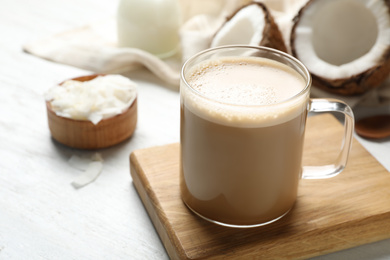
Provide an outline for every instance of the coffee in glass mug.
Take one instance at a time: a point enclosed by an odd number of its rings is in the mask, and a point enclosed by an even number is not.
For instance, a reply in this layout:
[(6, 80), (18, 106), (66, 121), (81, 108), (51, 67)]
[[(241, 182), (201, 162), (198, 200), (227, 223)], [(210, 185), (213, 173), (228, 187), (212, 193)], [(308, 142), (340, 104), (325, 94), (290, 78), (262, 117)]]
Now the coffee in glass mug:
[[(311, 82), (310, 74), (302, 63), (285, 53), (264, 47), (236, 46), (225, 46), (204, 51), (189, 59), (183, 66), (181, 78), (181, 112), (180, 181), (181, 195), (184, 202), (191, 210), (204, 219), (222, 225), (232, 227), (256, 227), (276, 221), (288, 213), (296, 201), (299, 179), (304, 178), (323, 178), (335, 176), (345, 167), (352, 138), (353, 124), (353, 115), (351, 109), (342, 101), (309, 98)], [(313, 167), (302, 167), (302, 156), (307, 115), (309, 111), (319, 112), (336, 111), (344, 113), (346, 129), (342, 148), (337, 162), (333, 165)]]

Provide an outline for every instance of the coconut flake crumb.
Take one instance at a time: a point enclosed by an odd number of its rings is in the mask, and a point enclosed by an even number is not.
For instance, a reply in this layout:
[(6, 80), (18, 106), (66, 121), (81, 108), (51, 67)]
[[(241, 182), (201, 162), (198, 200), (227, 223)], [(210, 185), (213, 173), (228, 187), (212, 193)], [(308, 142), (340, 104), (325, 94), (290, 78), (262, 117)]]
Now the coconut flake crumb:
[(54, 112), (59, 116), (80, 120), (88, 120), (96, 125), (103, 119), (115, 116), (126, 110), (134, 101), (137, 95), (137, 87), (135, 83), (129, 79), (120, 75), (108, 75), (104, 76), (99, 76), (89, 81), (82, 82), (73, 80), (66, 81), (61, 85), (57, 85), (49, 89), (45, 94), (45, 99), (50, 102)]
[(78, 189), (83, 187), (95, 181), (102, 171), (103, 167), (103, 159), (100, 153), (96, 153), (91, 156), (91, 158), (82, 158), (78, 156), (74, 155), (72, 155), (68, 162), (72, 167), (81, 171), (83, 171), (83, 173), (74, 180), (71, 184), (74, 188)]

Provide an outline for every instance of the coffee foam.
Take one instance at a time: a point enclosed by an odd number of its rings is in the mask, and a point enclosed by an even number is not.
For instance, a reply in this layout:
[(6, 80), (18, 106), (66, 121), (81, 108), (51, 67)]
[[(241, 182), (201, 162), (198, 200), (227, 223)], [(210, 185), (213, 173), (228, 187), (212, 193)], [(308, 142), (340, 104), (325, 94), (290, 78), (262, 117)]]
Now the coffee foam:
[(263, 127), (282, 123), (296, 117), (306, 109), (308, 97), (307, 93), (293, 99), (290, 98), (301, 92), (306, 85), (305, 80), (293, 69), (281, 63), (269, 59), (254, 57), (227, 58), (226, 57), (206, 61), (194, 66), (186, 75), (187, 82), (195, 91), (183, 86), (181, 92), (184, 105), (194, 113), (205, 119), (225, 125), (244, 127)]

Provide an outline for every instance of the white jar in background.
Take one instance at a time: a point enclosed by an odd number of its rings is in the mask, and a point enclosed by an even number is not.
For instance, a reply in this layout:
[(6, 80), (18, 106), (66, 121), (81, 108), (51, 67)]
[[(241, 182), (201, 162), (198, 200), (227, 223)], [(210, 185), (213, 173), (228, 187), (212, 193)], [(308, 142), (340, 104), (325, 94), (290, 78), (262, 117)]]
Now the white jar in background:
[(123, 47), (138, 48), (149, 52), (161, 58), (165, 58), (171, 56), (177, 52), (179, 48), (179, 29), (181, 21), (179, 3), (175, 0), (121, 0), (118, 7), (117, 16), (117, 30), (118, 46)]

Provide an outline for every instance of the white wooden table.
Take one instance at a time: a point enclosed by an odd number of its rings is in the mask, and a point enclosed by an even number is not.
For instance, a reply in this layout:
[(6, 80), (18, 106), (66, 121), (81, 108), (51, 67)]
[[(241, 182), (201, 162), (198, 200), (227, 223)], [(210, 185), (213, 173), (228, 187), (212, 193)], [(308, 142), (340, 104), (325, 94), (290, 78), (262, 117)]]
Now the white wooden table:
[[(69, 165), (68, 160), (72, 155), (89, 156), (94, 152), (71, 149), (54, 142), (51, 138), (47, 124), (46, 111), (43, 95), (48, 88), (62, 80), (92, 73), (72, 67), (54, 63), (23, 53), (22, 48), (23, 44), (95, 21), (115, 15), (117, 5), (117, 1), (107, 0), (1, 0), (0, 15), (0, 214), (0, 259), (167, 259), (168, 257), (132, 183), (129, 171), (129, 154), (136, 149), (171, 143), (179, 141), (179, 93), (161, 87), (161, 82), (147, 71), (139, 70), (130, 75), (139, 85), (139, 120), (135, 134), (130, 140), (115, 147), (100, 151), (104, 159), (103, 172), (95, 182), (81, 189), (75, 189), (69, 184), (81, 173)], [(320, 257), (316, 259), (390, 259), (390, 239), (372, 244)], [(389, 141), (383, 143), (363, 142), (365, 146), (390, 170), (390, 148)]]

